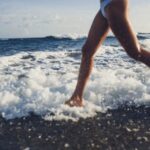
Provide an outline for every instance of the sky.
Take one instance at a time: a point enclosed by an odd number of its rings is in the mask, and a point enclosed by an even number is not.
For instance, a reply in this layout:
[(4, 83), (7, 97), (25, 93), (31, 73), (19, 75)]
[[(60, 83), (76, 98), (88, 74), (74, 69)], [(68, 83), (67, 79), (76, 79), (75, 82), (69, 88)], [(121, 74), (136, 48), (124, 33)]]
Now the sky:
[[(0, 38), (7, 38), (30, 37), (42, 37), (50, 35), (70, 35), (74, 36), (83, 35), (87, 35), (88, 32), (94, 17), (100, 7), (99, 0), (0, 0)], [(133, 25), (135, 32), (143, 32), (147, 33), (150, 32), (150, 0), (129, 0), (129, 7), (130, 13), (129, 11), (131, 21)]]

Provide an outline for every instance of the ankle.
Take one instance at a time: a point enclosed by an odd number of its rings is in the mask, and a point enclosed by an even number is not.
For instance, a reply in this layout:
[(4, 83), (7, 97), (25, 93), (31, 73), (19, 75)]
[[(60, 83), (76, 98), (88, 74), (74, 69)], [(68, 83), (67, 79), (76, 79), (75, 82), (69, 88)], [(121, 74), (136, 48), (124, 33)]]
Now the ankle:
[(75, 99), (79, 101), (82, 101), (82, 96), (78, 94), (73, 94), (71, 98), (71, 99)]

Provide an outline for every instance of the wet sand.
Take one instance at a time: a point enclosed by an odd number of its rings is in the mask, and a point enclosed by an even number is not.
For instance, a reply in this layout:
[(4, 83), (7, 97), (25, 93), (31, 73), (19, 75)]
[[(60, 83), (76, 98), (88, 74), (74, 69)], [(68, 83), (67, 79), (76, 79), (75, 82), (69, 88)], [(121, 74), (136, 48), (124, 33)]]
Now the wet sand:
[(150, 150), (150, 108), (145, 108), (144, 106), (138, 108), (132, 107), (128, 107), (120, 108), (116, 110), (110, 110), (105, 113), (99, 113), (93, 118), (81, 119), (77, 122), (67, 121), (45, 121), (39, 116), (32, 114), (29, 117), (11, 120), (7, 121), (0, 116), (0, 150), (53, 150), (97, 150), (95, 149), (104, 150)]

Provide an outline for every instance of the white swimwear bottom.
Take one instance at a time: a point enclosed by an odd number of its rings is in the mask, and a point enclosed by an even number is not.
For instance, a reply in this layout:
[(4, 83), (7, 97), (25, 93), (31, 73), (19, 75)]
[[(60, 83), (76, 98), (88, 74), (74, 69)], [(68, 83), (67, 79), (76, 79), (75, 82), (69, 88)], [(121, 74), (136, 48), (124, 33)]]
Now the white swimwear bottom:
[(103, 16), (106, 18), (106, 15), (105, 10), (106, 6), (108, 6), (111, 2), (113, 0), (100, 0), (100, 6), (101, 4), (100, 9), (100, 10)]

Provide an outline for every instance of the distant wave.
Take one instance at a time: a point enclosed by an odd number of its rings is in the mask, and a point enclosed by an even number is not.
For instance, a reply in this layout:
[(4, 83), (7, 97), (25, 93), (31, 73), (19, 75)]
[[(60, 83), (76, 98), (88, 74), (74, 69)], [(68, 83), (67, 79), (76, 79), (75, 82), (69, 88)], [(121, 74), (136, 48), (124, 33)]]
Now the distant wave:
[(10, 39), (8, 38), (0, 38), (0, 41), (8, 41)]
[(150, 33), (139, 32), (138, 34), (143, 35), (150, 35)]
[[(56, 39), (56, 41), (63, 40), (80, 40), (85, 39), (88, 37), (85, 35), (75, 35), (77, 36), (73, 35), (48, 35), (50, 36), (40, 37), (36, 37), (22, 38), (0, 38), (0, 41), (16, 40), (20, 40), (35, 39), (46, 39), (55, 41)], [(137, 35), (138, 39), (150, 39), (150, 33), (145, 33), (139, 32)], [(116, 37), (113, 35), (108, 35), (107, 38), (110, 39), (112, 39)]]
[(69, 36), (47, 36), (44, 38), (51, 40), (79, 40), (77, 39), (81, 40), (79, 39), (85, 39), (86, 37), (87, 36), (77, 37), (76, 38)]
[(138, 33), (137, 37), (140, 39), (150, 39), (150, 33)]
[[(66, 36), (62, 35), (56, 36), (51, 35), (49, 36), (44, 37), (52, 40), (74, 40), (87, 38), (87, 36), (82, 35), (78, 36), (80, 35), (76, 36), (70, 35), (64, 35)], [(139, 38), (150, 38), (150, 33), (138, 33), (137, 36)], [(108, 35), (107, 37), (108, 39), (112, 39), (116, 37), (113, 35)]]
[[(26, 38), (10, 38), (4, 39), (6, 38), (2, 39), (4, 38), (0, 38), (0, 41), (8, 41), (11, 40), (9, 41), (16, 40), (18, 41), (19, 40), (39, 40), (37, 39), (41, 40), (45, 40), (46, 38), (46, 40), (55, 41), (62, 41), (60, 40), (66, 41), (79, 40), (83, 40), (87, 38), (87, 36), (71, 37), (73, 36), (55, 36), (51, 35), (49, 36), (44, 37), (40, 37)], [(114, 39), (116, 37), (112, 36), (109, 36), (106, 38), (110, 39)]]
[(86, 38), (86, 36), (75, 37), (77, 38), (70, 36), (57, 36), (49, 35), (51, 36), (41, 37), (36, 37), (22, 38), (6, 38), (8, 39), (4, 38), (0, 38), (0, 41), (4, 41), (15, 40), (34, 40), (35, 39), (36, 40), (38, 39), (43, 40), (41, 39), (45, 40), (46, 39), (54, 41), (65, 40), (81, 40)]

